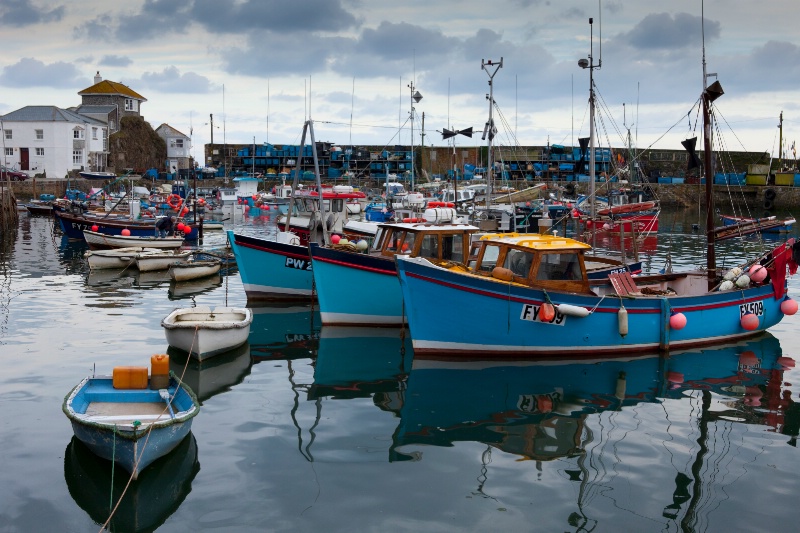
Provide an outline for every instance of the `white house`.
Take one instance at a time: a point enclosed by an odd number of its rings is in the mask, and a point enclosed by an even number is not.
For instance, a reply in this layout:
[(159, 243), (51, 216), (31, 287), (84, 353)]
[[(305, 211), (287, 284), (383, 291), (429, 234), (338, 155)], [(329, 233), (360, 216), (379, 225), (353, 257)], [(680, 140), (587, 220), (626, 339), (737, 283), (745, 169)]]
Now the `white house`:
[(180, 169), (188, 169), (192, 167), (191, 156), (191, 138), (165, 123), (159, 126), (155, 131), (165, 142), (167, 147), (167, 163), (166, 165), (168, 172), (173, 173)]
[(106, 123), (96, 119), (54, 106), (27, 106), (0, 117), (0, 125), (2, 130), (3, 162), (5, 166), (18, 169), (32, 176), (46, 172), (49, 177), (62, 178), (71, 170), (90, 170), (105, 171), (107, 166), (108, 146), (108, 133)]

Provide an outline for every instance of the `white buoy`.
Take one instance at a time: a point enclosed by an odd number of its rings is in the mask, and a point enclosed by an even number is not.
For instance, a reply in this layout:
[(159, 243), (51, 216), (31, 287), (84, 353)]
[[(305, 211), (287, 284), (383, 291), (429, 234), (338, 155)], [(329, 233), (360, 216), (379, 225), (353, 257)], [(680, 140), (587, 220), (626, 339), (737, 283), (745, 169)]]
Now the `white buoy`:
[(584, 307), (576, 306), (568, 304), (558, 304), (557, 309), (561, 314), (569, 316), (580, 317), (585, 317), (589, 315), (590, 311)]
[(736, 279), (735, 285), (738, 287), (743, 289), (748, 287), (750, 283), (750, 279), (748, 275), (744, 274), (742, 275)]
[(618, 312), (618, 322), (619, 334), (624, 338), (628, 333), (628, 313), (626, 309), (623, 305)]
[(726, 280), (720, 285), (719, 290), (720, 291), (725, 291), (730, 290), (734, 288), (734, 282), (730, 280)]

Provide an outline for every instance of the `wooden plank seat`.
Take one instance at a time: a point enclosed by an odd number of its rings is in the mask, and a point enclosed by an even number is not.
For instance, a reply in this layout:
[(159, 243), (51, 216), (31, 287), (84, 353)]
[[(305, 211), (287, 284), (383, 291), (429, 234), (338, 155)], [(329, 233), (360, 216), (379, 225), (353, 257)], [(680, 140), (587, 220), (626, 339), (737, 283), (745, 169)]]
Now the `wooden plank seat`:
[(643, 295), (635, 283), (629, 271), (609, 274), (609, 279), (616, 293), (621, 296), (638, 296)]

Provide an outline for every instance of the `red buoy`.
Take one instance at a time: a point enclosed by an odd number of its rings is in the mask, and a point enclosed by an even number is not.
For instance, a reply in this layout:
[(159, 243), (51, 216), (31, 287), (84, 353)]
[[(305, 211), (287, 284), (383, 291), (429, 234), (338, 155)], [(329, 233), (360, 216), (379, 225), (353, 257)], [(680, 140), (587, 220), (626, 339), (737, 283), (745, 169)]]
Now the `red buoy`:
[(130, 230), (126, 228), (121, 230), (121, 235), (124, 236), (130, 236), (131, 234)]
[(740, 321), (741, 325), (745, 330), (752, 331), (758, 328), (760, 323), (759, 319), (755, 314), (751, 313), (747, 313), (741, 317)]

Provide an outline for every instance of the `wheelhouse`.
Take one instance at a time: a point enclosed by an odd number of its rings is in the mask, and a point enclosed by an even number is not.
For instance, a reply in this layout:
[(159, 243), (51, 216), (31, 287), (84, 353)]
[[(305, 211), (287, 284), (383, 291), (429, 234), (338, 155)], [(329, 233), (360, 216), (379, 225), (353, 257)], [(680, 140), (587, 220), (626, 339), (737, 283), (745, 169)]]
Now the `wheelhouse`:
[(422, 257), (435, 261), (464, 263), (470, 247), (471, 235), (478, 231), (477, 227), (465, 224), (459, 224), (437, 225), (425, 223), (402, 223), (394, 224), (380, 225), (370, 251), (371, 254), (392, 257), (397, 254), (406, 254), (416, 257)]
[(486, 235), (472, 245), (468, 262), (469, 268), (477, 274), (507, 282), (511, 282), (538, 288), (550, 289), (582, 293), (591, 293), (586, 270), (584, 252), (592, 247), (587, 244), (567, 238), (548, 235), (511, 233), (502, 235)]

